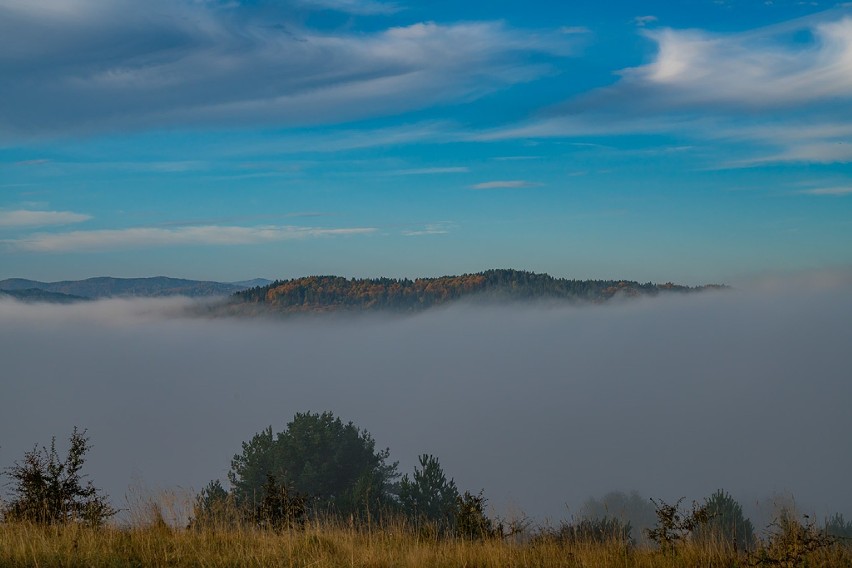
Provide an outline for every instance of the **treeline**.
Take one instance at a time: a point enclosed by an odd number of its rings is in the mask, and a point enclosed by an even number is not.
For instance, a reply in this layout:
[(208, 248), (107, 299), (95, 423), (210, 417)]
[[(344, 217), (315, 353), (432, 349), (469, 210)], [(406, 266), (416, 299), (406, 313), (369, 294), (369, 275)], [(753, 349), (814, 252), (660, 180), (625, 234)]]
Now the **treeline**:
[(277, 280), (271, 284), (238, 292), (232, 297), (235, 303), (261, 304), (282, 312), (358, 310), (416, 311), (465, 298), (484, 300), (555, 300), (579, 302), (602, 302), (618, 296), (634, 297), (655, 295), (668, 292), (688, 292), (721, 287), (714, 285), (710, 286), (690, 287), (670, 283), (660, 284), (618, 280), (570, 280), (537, 273), (507, 269), (496, 269), (479, 273), (431, 278), (405, 279), (382, 278), (364, 279), (350, 279), (334, 276), (313, 276), (281, 281)]
[(403, 517), (414, 526), (429, 530), (435, 535), (455, 535), (470, 538), (483, 538), (503, 533), (505, 525), (486, 516), (486, 500), (482, 493), (459, 492), (453, 479), (448, 479), (436, 457), (424, 453), (411, 475), (398, 473), (398, 462), (390, 460), (390, 449), (377, 449), (371, 435), (350, 422), (346, 423), (329, 412), (313, 413), (296, 413), (284, 431), (273, 434), (271, 426), (254, 435), (231, 460), (227, 490), (218, 479), (212, 481), (198, 494), (190, 526), (200, 528), (225, 524), (281, 528), (301, 527), (311, 519), (340, 520), (367, 525), (380, 523), (382, 519)]

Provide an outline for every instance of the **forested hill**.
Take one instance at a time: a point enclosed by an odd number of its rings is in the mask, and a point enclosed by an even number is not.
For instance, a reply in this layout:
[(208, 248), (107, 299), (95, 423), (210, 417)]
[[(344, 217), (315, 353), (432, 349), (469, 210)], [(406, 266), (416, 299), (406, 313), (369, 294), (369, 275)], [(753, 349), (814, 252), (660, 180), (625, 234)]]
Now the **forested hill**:
[(238, 292), (232, 297), (235, 305), (246, 304), (281, 312), (349, 311), (368, 310), (413, 311), (440, 305), (463, 298), (488, 301), (521, 300), (558, 300), (599, 303), (618, 296), (627, 297), (652, 296), (664, 293), (684, 293), (722, 287), (714, 285), (710, 286), (690, 287), (670, 283), (658, 284), (618, 280), (570, 280), (524, 271), (500, 269), (471, 274), (431, 278), (407, 279), (378, 278), (372, 279), (350, 279), (333, 276), (313, 276), (275, 282)]

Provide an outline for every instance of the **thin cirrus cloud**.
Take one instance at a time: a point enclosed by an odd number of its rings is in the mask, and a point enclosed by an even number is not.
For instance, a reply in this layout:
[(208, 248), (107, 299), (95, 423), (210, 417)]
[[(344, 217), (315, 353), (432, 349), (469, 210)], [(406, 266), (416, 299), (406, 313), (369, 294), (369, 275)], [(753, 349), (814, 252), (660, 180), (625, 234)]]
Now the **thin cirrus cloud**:
[(332, 10), (358, 15), (384, 15), (396, 13), (404, 8), (397, 3), (393, 2), (381, 2), (373, 0), (299, 0), (299, 4), (309, 7)]
[(799, 191), (800, 194), (822, 196), (841, 196), (852, 195), (852, 186), (839, 186), (835, 187), (822, 187)]
[(84, 222), (93, 218), (89, 215), (66, 211), (15, 210), (0, 210), (0, 228), (40, 227), (44, 226), (65, 225)]
[[(282, 5), (273, 16), (244, 3), (228, 9), (216, 3), (155, 0), (144, 3), (121, 0), (105, 4), (94, 0), (27, 2), (0, 0), (0, 133), (37, 135), (130, 129), (149, 129), (164, 126), (275, 124), (285, 126), (326, 124), (353, 119), (388, 115), (441, 103), (470, 100), (507, 86), (534, 79), (553, 71), (553, 65), (540, 56), (563, 57), (573, 53), (573, 40), (563, 34), (521, 31), (499, 22), (420, 23), (359, 34), (310, 28), (294, 21)], [(355, 9), (381, 4), (339, 0), (311, 0), (308, 5)]]
[(535, 187), (541, 184), (525, 180), (496, 180), (486, 182), (478, 183), (470, 186), (470, 189), (477, 190), (502, 189), (524, 188)]
[(738, 167), (775, 162), (840, 163), (852, 161), (852, 149), (844, 144), (852, 127), (852, 6), (843, 6), (817, 15), (759, 29), (736, 33), (712, 33), (704, 30), (642, 29), (641, 34), (657, 45), (657, 53), (649, 63), (620, 71), (620, 79), (614, 85), (587, 93), (549, 109), (538, 118), (470, 135), (473, 140), (656, 134), (666, 134), (691, 139), (702, 139), (737, 149), (738, 159), (727, 166)]
[(455, 224), (451, 222), (439, 222), (427, 224), (421, 229), (401, 231), (403, 236), (417, 236), (440, 235), (449, 234), (455, 226)]
[(409, 175), (438, 175), (443, 174), (466, 173), (470, 171), (468, 167), (460, 166), (453, 166), (451, 167), (442, 167), (420, 168), (405, 169), (388, 172), (388, 175), (400, 175), (404, 176)]
[(205, 225), (173, 228), (149, 227), (33, 234), (23, 238), (4, 241), (6, 246), (19, 251), (47, 253), (86, 252), (96, 252), (131, 249), (202, 245), (250, 245), (311, 238), (364, 235), (374, 233), (377, 229), (368, 227), (346, 228), (324, 228), (270, 225), (253, 227)]

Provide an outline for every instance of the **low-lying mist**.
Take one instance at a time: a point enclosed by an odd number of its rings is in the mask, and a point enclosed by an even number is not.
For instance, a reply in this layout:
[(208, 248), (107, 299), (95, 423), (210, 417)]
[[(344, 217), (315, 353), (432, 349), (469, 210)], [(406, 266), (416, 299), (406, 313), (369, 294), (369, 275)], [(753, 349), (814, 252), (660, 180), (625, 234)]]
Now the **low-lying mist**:
[(821, 517), (835, 511), (852, 513), (850, 433), (852, 429), (852, 282), (842, 273), (831, 278), (799, 279), (791, 285), (769, 279), (738, 289), (584, 307), (460, 305), (407, 317), (369, 316), (268, 319), (204, 319), (185, 316), (190, 300), (110, 300), (72, 305), (34, 305), (0, 300), (0, 467), (8, 467), (36, 444), (48, 444), (55, 434), (61, 452), (74, 424), (87, 429), (93, 444), (86, 470), (120, 508), (129, 487), (198, 489), (213, 477), (225, 480), (231, 456), (255, 433), (268, 425), (281, 432), (296, 411), (329, 411), (371, 432), (380, 447), (389, 447), (402, 472), (410, 472), (419, 453), (434, 453), (462, 490), (483, 490), (499, 514), (523, 511), (540, 520), (569, 518), (585, 500), (619, 488), (669, 500), (702, 498), (723, 487), (748, 508), (774, 494), (794, 494), (800, 507)]

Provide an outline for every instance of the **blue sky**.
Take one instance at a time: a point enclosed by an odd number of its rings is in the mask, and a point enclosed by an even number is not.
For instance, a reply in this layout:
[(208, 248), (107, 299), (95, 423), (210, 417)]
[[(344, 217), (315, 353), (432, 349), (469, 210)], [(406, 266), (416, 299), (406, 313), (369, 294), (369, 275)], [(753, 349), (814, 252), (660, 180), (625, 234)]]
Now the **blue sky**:
[(511, 267), (576, 278), (628, 278), (644, 281), (733, 282), (759, 273), (849, 267), (852, 255), (852, 3), (724, 0), (573, 2), (317, 0), (258, 1), (176, 0), (0, 0), (0, 278), (68, 279), (95, 276), (172, 276), (219, 280), (328, 274), (351, 276), (426, 276)]

